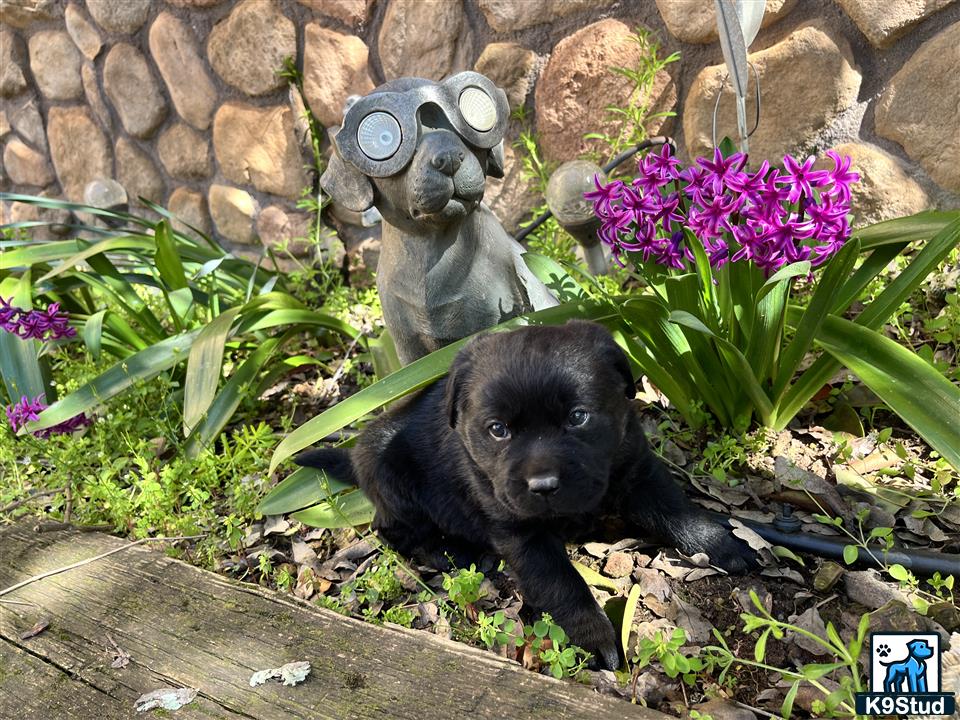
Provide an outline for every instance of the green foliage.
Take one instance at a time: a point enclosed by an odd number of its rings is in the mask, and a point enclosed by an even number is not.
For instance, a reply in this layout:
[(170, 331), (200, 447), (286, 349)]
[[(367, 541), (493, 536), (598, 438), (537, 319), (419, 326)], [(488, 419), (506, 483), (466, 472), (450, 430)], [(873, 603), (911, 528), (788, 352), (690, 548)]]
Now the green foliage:
[(651, 113), (651, 102), (655, 99), (652, 94), (657, 74), (671, 64), (680, 61), (680, 52), (675, 52), (665, 57), (660, 57), (660, 45), (653, 32), (645, 28), (637, 27), (629, 39), (638, 45), (640, 51), (638, 63), (634, 68), (614, 67), (609, 70), (630, 80), (633, 86), (630, 96), (630, 102), (625, 106), (609, 105), (606, 110), (618, 128), (615, 135), (604, 133), (588, 133), (584, 138), (602, 141), (611, 157), (624, 150), (636, 145), (649, 138), (648, 125), (653, 120), (676, 116), (672, 111)]
[(489, 650), (497, 646), (507, 647), (515, 643), (514, 629), (517, 625), (512, 619), (507, 619), (503, 611), (497, 611), (489, 615), (480, 610), (477, 614), (476, 627), (476, 638), (485, 645)]
[(581, 648), (569, 644), (569, 639), (564, 630), (554, 622), (549, 614), (543, 612), (541, 619), (523, 627), (523, 637), (516, 637), (516, 646), (529, 648), (543, 666), (547, 667), (552, 675), (558, 679), (565, 677), (576, 677), (585, 667), (591, 656)]
[[(43, 429), (95, 409), (114, 396), (127, 392), (135, 383), (167, 372), (184, 390), (172, 400), (181, 403), (184, 435), (189, 438), (188, 452), (194, 456), (214, 441), (246, 397), (285, 368), (278, 356), (285, 345), (306, 334), (330, 331), (356, 340), (358, 331), (332, 314), (312, 310), (286, 290), (283, 276), (263, 270), (260, 264), (236, 258), (204, 235), (198, 238), (175, 231), (167, 212), (158, 206), (152, 208), (164, 218), (158, 221), (49, 199), (1, 194), (0, 199), (97, 215), (123, 226), (122, 231), (91, 227), (80, 228), (103, 239), (35, 242), (22, 238), (5, 241), (0, 264), (0, 292), (16, 291), (17, 301), (29, 306), (35, 301), (59, 302), (82, 332), (84, 344), (95, 359), (102, 353), (116, 357), (116, 364), (46, 409), (27, 431)], [(11, 403), (20, 400), (15, 387), (25, 385), (23, 378), (43, 373), (39, 349), (1, 332), (3, 343), (33, 348), (29, 353), (3, 354), (0, 365)], [(223, 379), (226, 358), (232, 357), (233, 376)]]
[[(816, 717), (833, 717), (838, 715), (854, 715), (855, 693), (863, 691), (863, 681), (858, 664), (858, 659), (869, 628), (870, 614), (862, 614), (855, 636), (845, 643), (831, 622), (826, 624), (826, 637), (821, 637), (806, 629), (775, 619), (751, 589), (749, 596), (757, 612), (741, 613), (745, 633), (759, 632), (752, 659), (739, 657), (734, 654), (721, 633), (714, 629), (714, 636), (720, 645), (704, 647), (701, 656), (707, 672), (713, 673), (719, 670), (718, 681), (722, 684), (730, 672), (740, 666), (748, 666), (774, 672), (792, 683), (780, 710), (780, 715), (785, 718), (792, 717), (793, 705), (801, 684), (809, 684), (821, 693), (822, 697), (814, 702)], [(823, 647), (832, 658), (834, 662), (805, 664), (796, 669), (785, 669), (766, 664), (766, 650), (769, 639), (782, 640), (788, 632), (803, 636)], [(827, 675), (839, 686), (834, 690), (819, 681)]]
[[(85, 525), (107, 524), (116, 531), (137, 538), (155, 535), (173, 536), (205, 534), (194, 550), (198, 561), (211, 567), (223, 544), (238, 549), (243, 536), (243, 526), (253, 520), (267, 481), (266, 468), (269, 451), (276, 441), (273, 431), (263, 423), (254, 423), (222, 435), (218, 451), (204, 450), (191, 460), (182, 451), (178, 405), (168, 400), (178, 391), (169, 379), (161, 376), (136, 383), (129, 392), (109, 403), (93, 424), (80, 433), (40, 439), (30, 435), (16, 438), (8, 428), (0, 428), (0, 505), (25, 497), (32, 491), (63, 489), (43, 501), (51, 517), (63, 519), (68, 504), (66, 491), (69, 487), (71, 520)], [(84, 382), (84, 378), (99, 371), (104, 363), (72, 355), (53, 359), (58, 393), (70, 393)], [(13, 514), (32, 512), (30, 506), (23, 506)]]
[(680, 648), (687, 644), (686, 632), (681, 628), (675, 628), (670, 637), (666, 637), (662, 631), (658, 631), (653, 638), (643, 638), (638, 642), (637, 651), (632, 661), (636, 671), (646, 666), (653, 660), (658, 660), (665, 674), (672, 679), (680, 676), (687, 685), (691, 686), (696, 682), (697, 674), (706, 667), (706, 663), (698, 657), (685, 655)]
[(476, 570), (476, 566), (472, 563), (469, 569), (458, 569), (454, 575), (443, 573), (442, 587), (447, 591), (449, 599), (456, 604), (461, 611), (465, 611), (467, 607), (471, 607), (484, 596), (481, 592), (481, 587), (484, 577), (482, 573)]

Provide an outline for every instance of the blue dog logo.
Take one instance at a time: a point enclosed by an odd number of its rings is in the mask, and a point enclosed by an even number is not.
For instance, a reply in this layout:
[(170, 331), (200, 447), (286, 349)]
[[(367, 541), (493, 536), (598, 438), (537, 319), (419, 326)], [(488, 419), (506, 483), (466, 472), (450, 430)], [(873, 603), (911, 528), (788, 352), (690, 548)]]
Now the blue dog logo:
[[(926, 661), (933, 656), (934, 650), (925, 639), (913, 639), (906, 644), (908, 652), (907, 657), (898, 661), (888, 662), (880, 661), (882, 665), (886, 667), (886, 674), (883, 684), (885, 693), (927, 693), (927, 668)], [(902, 687), (906, 682), (906, 688)]]

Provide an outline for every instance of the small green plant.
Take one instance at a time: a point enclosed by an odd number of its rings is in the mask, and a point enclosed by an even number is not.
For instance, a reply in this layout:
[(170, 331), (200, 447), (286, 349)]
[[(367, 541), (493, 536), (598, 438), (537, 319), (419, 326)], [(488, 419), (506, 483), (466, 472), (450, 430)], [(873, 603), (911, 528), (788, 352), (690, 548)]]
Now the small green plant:
[(638, 641), (637, 651), (632, 660), (634, 676), (635, 680), (640, 670), (652, 661), (657, 659), (666, 675), (672, 679), (680, 676), (687, 685), (691, 686), (696, 682), (697, 674), (705, 668), (706, 664), (698, 657), (685, 655), (680, 649), (687, 644), (686, 632), (681, 628), (676, 628), (668, 638), (662, 631), (658, 631), (653, 638), (643, 638)]
[(575, 677), (586, 667), (591, 655), (581, 648), (569, 644), (569, 638), (561, 627), (555, 623), (549, 614), (543, 612), (541, 619), (523, 628), (523, 637), (516, 638), (517, 648), (528, 648), (538, 661), (556, 678)]
[[(792, 682), (780, 709), (780, 715), (785, 718), (791, 717), (797, 694), (802, 683), (807, 683), (819, 691), (822, 697), (814, 701), (812, 710), (816, 717), (833, 717), (838, 714), (855, 715), (855, 693), (863, 691), (863, 681), (857, 662), (869, 628), (870, 614), (862, 615), (855, 635), (845, 643), (831, 622), (826, 624), (826, 637), (821, 637), (810, 631), (774, 618), (751, 589), (750, 598), (757, 613), (745, 612), (740, 616), (744, 623), (744, 633), (760, 632), (754, 647), (754, 659), (736, 657), (721, 633), (715, 629), (713, 633), (719, 644), (703, 648), (701, 657), (708, 672), (719, 670), (718, 681), (723, 685), (729, 672), (740, 666), (749, 666), (776, 673)], [(787, 632), (802, 635), (826, 649), (835, 661), (824, 663), (808, 663), (795, 670), (775, 667), (765, 663), (767, 643), (770, 637), (781, 640)], [(819, 680), (829, 675), (839, 687), (834, 690)]]
[(454, 575), (443, 573), (442, 587), (447, 591), (450, 600), (463, 612), (472, 612), (474, 604), (484, 596), (481, 589), (484, 578), (483, 574), (477, 570), (475, 565), (471, 564), (470, 569), (458, 569)]
[(609, 155), (613, 156), (630, 147), (635, 146), (649, 137), (648, 126), (651, 120), (675, 116), (676, 113), (670, 111), (651, 113), (652, 95), (657, 74), (671, 64), (679, 61), (681, 53), (675, 52), (665, 57), (660, 57), (660, 45), (652, 31), (638, 26), (629, 38), (640, 48), (640, 56), (636, 67), (614, 67), (610, 69), (612, 73), (620, 75), (630, 80), (633, 86), (630, 96), (630, 102), (626, 106), (609, 105), (606, 112), (616, 121), (617, 130), (616, 134), (598, 133), (588, 133), (584, 138), (601, 140), (606, 146)]
[(514, 630), (517, 624), (511, 619), (507, 619), (504, 612), (500, 611), (490, 614), (481, 611), (477, 613), (475, 637), (489, 649), (498, 646), (507, 647), (515, 643)]
[(369, 606), (378, 603), (387, 603), (397, 600), (404, 592), (403, 587), (397, 575), (397, 571), (399, 567), (399, 559), (394, 551), (384, 548), (378, 559), (363, 573), (354, 580), (343, 585), (340, 597), (345, 598), (354, 595), (358, 603), (365, 606)]
[(954, 575), (941, 576), (940, 572), (935, 572), (933, 577), (927, 579), (926, 583), (932, 587), (937, 596), (946, 600), (953, 604), (954, 601), (953, 591), (954, 583)]
[(414, 620), (417, 616), (417, 613), (411, 609), (398, 605), (387, 608), (383, 613), (383, 621), (388, 622), (405, 627), (410, 628)]

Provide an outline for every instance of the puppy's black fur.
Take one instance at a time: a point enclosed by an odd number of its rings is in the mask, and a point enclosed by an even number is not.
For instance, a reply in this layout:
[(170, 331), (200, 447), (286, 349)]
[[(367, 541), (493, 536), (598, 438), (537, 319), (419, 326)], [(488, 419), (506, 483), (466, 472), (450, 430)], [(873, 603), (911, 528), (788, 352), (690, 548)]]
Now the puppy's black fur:
[(602, 665), (614, 670), (619, 664), (615, 631), (566, 555), (565, 542), (585, 539), (600, 530), (602, 518), (617, 517), (625, 524), (625, 536), (652, 534), (688, 554), (707, 552), (712, 562), (737, 573), (751, 564), (748, 547), (692, 506), (649, 447), (631, 401), (636, 391), (627, 359), (604, 327), (576, 320), (562, 326), (533, 327), (482, 336), (470, 342), (456, 357), (448, 377), (369, 424), (348, 456), (345, 450), (318, 450), (301, 454), (297, 463), (323, 469), (336, 478), (357, 483), (377, 507), (373, 525), (382, 538), (403, 554), (434, 564), (448, 552), (461, 563), (489, 549), (503, 557), (515, 574), (527, 603), (550, 613), (576, 644), (596, 654)]

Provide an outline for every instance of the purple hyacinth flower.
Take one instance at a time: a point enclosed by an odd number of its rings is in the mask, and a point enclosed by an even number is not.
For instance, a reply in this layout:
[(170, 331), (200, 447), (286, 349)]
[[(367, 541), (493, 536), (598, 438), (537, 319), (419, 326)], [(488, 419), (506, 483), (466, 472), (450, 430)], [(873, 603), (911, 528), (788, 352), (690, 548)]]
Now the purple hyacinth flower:
[[(5, 408), (6, 418), (16, 433), (30, 422), (38, 421), (40, 414), (47, 406), (42, 395), (38, 395), (34, 399), (24, 396), (16, 403)], [(83, 413), (50, 427), (33, 432), (34, 436), (45, 440), (54, 434), (66, 434), (74, 432), (94, 422)]]
[(594, 203), (595, 213), (600, 216), (606, 215), (610, 213), (611, 205), (620, 198), (623, 186), (622, 181), (615, 181), (605, 185), (601, 183), (599, 175), (594, 175), (594, 183), (596, 190), (584, 193), (584, 198)]
[(722, 193), (729, 180), (738, 177), (742, 168), (746, 162), (746, 156), (741, 153), (735, 153), (725, 159), (719, 149), (715, 147), (713, 161), (703, 158), (698, 158), (696, 162), (706, 171), (706, 180), (708, 185), (712, 186), (715, 193)]
[(679, 161), (673, 155), (672, 149), (670, 145), (665, 143), (662, 146), (659, 153), (651, 152), (644, 158), (643, 163), (647, 170), (659, 173), (660, 177), (669, 181), (677, 179), (679, 173), (678, 169), (679, 165)]
[(726, 183), (727, 187), (731, 190), (742, 195), (753, 204), (759, 204), (761, 193), (765, 188), (765, 179), (770, 170), (770, 166), (768, 161), (764, 160), (756, 172), (752, 174), (744, 172), (729, 178)]
[(19, 326), (17, 320), (21, 312), (20, 308), (16, 307), (12, 305), (12, 299), (7, 299), (0, 297), (0, 329), (12, 333), (16, 333)]
[(828, 150), (825, 155), (834, 161), (834, 169), (826, 171), (828, 180), (834, 185), (823, 193), (828, 196), (835, 198), (842, 203), (850, 203), (850, 185), (860, 180), (859, 174), (850, 170), (852, 159), (848, 156), (840, 156), (835, 150)]
[(801, 197), (812, 198), (814, 188), (823, 185), (827, 180), (827, 171), (813, 171), (812, 167), (816, 160), (815, 156), (810, 156), (802, 163), (790, 155), (785, 155), (784, 160), (784, 174), (778, 181), (782, 184), (791, 186), (787, 200), (792, 203), (798, 202)]

